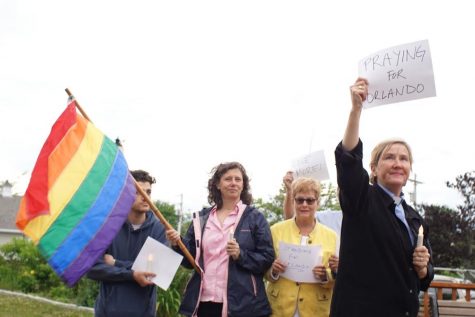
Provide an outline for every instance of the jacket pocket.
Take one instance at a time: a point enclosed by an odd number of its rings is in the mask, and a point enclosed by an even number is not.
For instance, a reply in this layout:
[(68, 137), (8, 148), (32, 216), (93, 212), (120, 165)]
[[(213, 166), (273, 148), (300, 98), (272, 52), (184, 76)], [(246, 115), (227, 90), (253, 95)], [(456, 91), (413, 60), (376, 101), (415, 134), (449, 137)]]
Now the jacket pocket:
[(331, 298), (331, 291), (330, 291), (326, 289), (323, 289), (318, 292), (317, 293), (317, 300), (320, 301), (329, 301)]
[(270, 292), (270, 294), (273, 298), (277, 298), (279, 294), (279, 289), (277, 289), (273, 287), (270, 290), (269, 294)]
[(254, 250), (255, 248), (254, 242), (251, 229), (247, 228), (243, 228), (239, 230), (238, 235), (236, 238), (239, 244), (243, 249), (250, 250)]

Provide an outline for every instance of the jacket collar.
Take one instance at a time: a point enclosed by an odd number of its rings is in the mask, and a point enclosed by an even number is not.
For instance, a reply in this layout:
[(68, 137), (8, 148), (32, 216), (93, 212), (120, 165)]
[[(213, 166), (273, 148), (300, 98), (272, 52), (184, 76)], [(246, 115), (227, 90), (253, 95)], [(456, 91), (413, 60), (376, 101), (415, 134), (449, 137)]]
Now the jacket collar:
[[(288, 219), (292, 222), (291, 229), (294, 235), (300, 235), (300, 230), (296, 223), (296, 217), (291, 218), (293, 219)], [(315, 218), (315, 225), (312, 231), (310, 232), (308, 236), (310, 237), (314, 237), (316, 235), (319, 224), (317, 220)]]
[[(138, 229), (137, 229), (133, 231), (137, 231), (144, 230), (142, 229), (149, 227), (152, 223), (152, 219), (156, 216), (152, 213), (154, 212), (150, 210), (146, 212), (146, 218), (145, 220)], [(128, 219), (127, 220), (124, 224), (125, 225), (130, 226), (128, 227), (132, 228), (132, 225)]]
[(381, 195), (385, 206), (386, 205), (390, 210), (394, 211), (395, 203), (394, 199), (388, 193), (385, 189), (378, 184), (374, 184), (373, 186)]
[[(374, 187), (380, 192), (384, 203), (390, 210), (394, 211), (394, 210), (396, 203), (394, 199), (387, 192), (381, 185), (377, 184)], [(406, 219), (411, 219), (409, 220), (417, 219), (418, 223), (420, 223), (420, 217), (418, 213), (414, 211), (412, 207), (406, 204), (405, 208), (404, 206), (405, 215)], [(413, 224), (411, 220), (410, 225)]]

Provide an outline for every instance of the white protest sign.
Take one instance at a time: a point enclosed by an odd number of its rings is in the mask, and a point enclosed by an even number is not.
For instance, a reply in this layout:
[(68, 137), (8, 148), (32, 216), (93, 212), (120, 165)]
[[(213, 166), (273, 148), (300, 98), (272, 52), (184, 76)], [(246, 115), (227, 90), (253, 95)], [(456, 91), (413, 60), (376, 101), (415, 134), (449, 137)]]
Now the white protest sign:
[(428, 40), (406, 44), (385, 49), (368, 56), (359, 62), (359, 76), (368, 79), (369, 83), (368, 99), (363, 103), (365, 108), (392, 103), (424, 98), (436, 96), (436, 92), (430, 50)]
[(320, 282), (320, 280), (315, 278), (312, 270), (316, 265), (320, 265), (322, 261), (322, 249), (320, 245), (298, 245), (290, 244), (280, 241), (279, 244), (279, 258), (282, 262), (287, 264), (286, 271), (280, 274), (280, 275), (286, 278), (297, 282), (312, 283)]
[(292, 168), (294, 172), (294, 178), (296, 179), (300, 177), (309, 177), (321, 181), (329, 179), (329, 175), (325, 159), (324, 152), (321, 150), (309, 154), (299, 158), (292, 161)]
[(164, 290), (167, 290), (170, 284), (173, 279), (178, 268), (179, 267), (183, 257), (171, 249), (151, 237), (147, 237), (147, 238), (132, 266), (132, 270), (137, 271), (142, 271), (155, 273), (156, 275), (151, 281)]

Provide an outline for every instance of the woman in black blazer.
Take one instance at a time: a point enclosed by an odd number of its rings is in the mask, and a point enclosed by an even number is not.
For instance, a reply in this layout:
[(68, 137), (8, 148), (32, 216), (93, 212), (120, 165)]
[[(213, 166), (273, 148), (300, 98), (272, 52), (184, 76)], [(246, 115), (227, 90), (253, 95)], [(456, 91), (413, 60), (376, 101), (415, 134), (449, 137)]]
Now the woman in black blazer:
[[(410, 174), (412, 163), (412, 153), (407, 143), (402, 140), (393, 140), (385, 141), (376, 146), (372, 152), (370, 165), (371, 175), (363, 168), (362, 162), (363, 146), (359, 136), (359, 126), (362, 104), (368, 93), (368, 80), (359, 77), (351, 88), (352, 105), (344, 138), (335, 151), (338, 184), (340, 189), (339, 198), (343, 213), (339, 269), (332, 300), (331, 316), (336, 317), (382, 316), (386, 317), (417, 316), (419, 305), (418, 297), (419, 291), (427, 289), (434, 275), (427, 226), (420, 215), (411, 207), (405, 203), (402, 189)], [(422, 245), (417, 247), (418, 233), (421, 226), (423, 227)]]

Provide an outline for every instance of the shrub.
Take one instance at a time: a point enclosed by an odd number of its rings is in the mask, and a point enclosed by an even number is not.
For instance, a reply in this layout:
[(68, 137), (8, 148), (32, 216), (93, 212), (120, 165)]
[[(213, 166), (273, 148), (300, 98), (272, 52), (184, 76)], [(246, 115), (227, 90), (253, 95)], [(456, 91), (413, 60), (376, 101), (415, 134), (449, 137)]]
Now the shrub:
[(26, 293), (35, 293), (49, 297), (53, 299), (76, 304), (83, 306), (93, 306), (96, 297), (98, 292), (98, 285), (94, 282), (85, 278), (80, 280), (77, 285), (72, 288), (67, 287), (54, 272), (42, 257), (37, 249), (31, 241), (23, 238), (15, 238), (10, 242), (0, 247), (0, 286), (12, 290), (19, 290)]
[(181, 303), (181, 298), (187, 283), (190, 277), (193, 272), (184, 268), (180, 267), (177, 272), (168, 290), (166, 291), (158, 288), (157, 305), (157, 316), (174, 317), (180, 316), (178, 313), (179, 307)]

